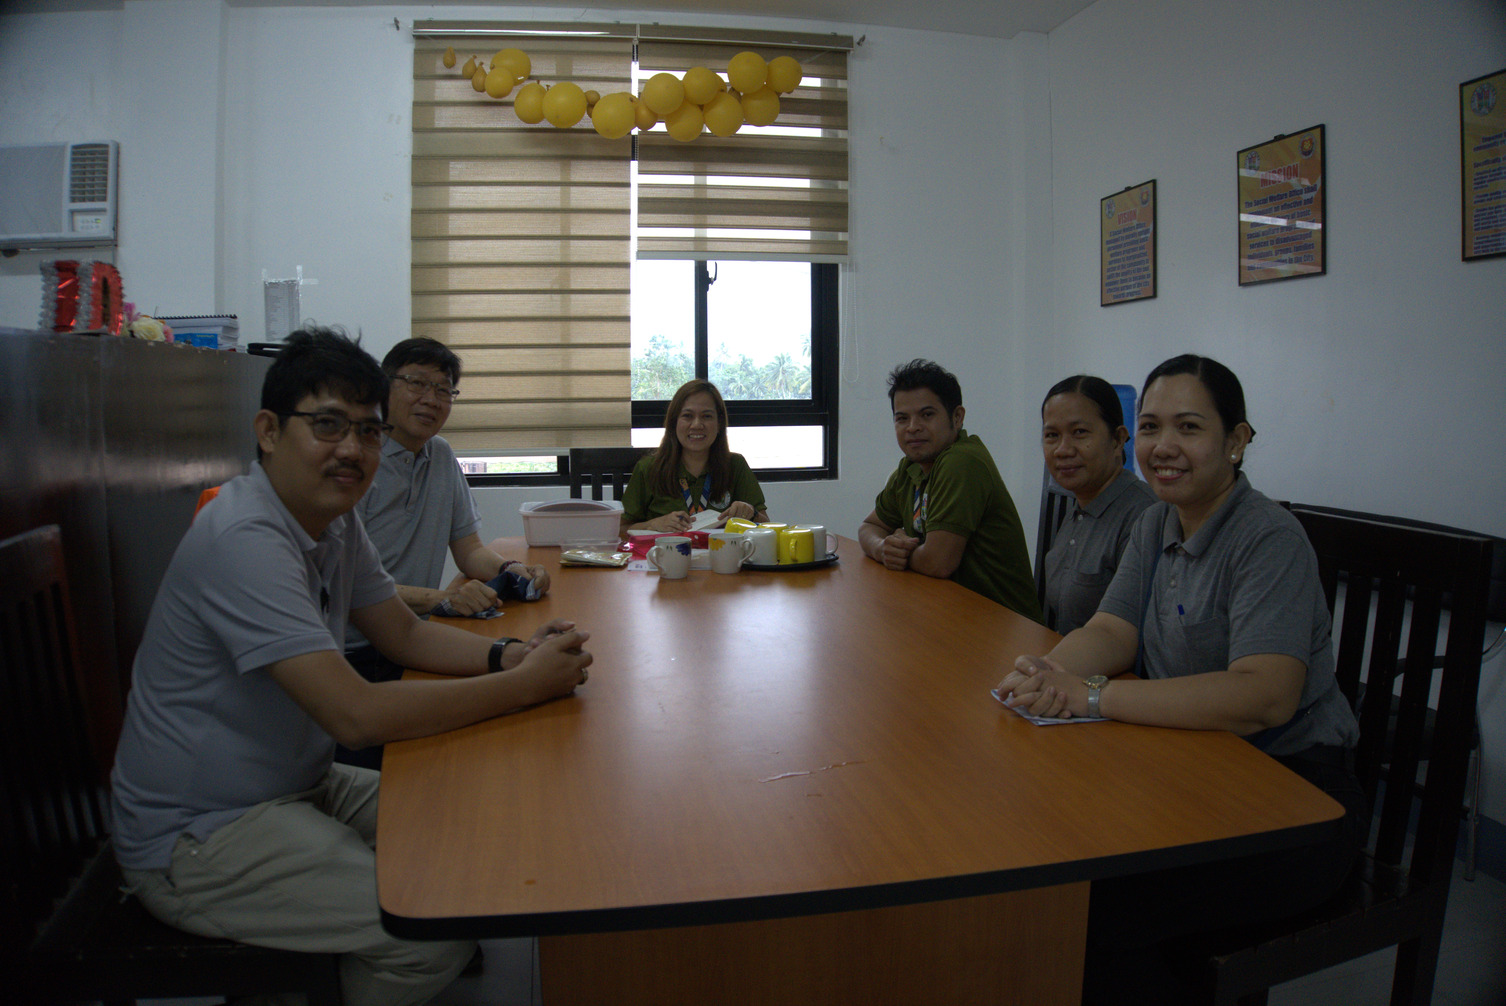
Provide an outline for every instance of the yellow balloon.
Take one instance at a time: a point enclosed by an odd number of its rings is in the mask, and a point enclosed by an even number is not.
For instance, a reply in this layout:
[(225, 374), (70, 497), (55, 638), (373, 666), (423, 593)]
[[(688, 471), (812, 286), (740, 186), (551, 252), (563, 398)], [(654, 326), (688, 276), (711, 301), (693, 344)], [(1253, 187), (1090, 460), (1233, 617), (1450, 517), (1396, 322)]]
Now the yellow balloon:
[(598, 91), (592, 89), (584, 92), (588, 109), (594, 106), (602, 97)]
[(693, 103), (686, 101), (664, 118), (667, 132), (675, 139), (682, 142), (692, 141), (701, 134), (704, 126), (704, 119), (702, 109)]
[(596, 102), (591, 114), (593, 126), (600, 135), (608, 139), (617, 139), (627, 135), (634, 126), (634, 103), (631, 95), (625, 92), (615, 92), (604, 96)]
[(468, 59), (461, 69), (461, 75), (468, 79), (473, 76), (477, 67), (474, 57)]
[(720, 76), (706, 67), (698, 66), (690, 69), (684, 75), (683, 80), (685, 100), (704, 106), (714, 98), (716, 94), (723, 91), (725, 86)]
[(656, 115), (665, 116), (675, 111), (685, 100), (684, 86), (680, 80), (671, 73), (662, 72), (652, 76), (643, 88), (642, 99)]
[(732, 56), (728, 66), (728, 78), (733, 88), (744, 94), (751, 93), (764, 85), (767, 78), (767, 64), (763, 58), (755, 52), (744, 51)]
[(659, 118), (645, 102), (637, 99), (634, 103), (634, 117), (636, 127), (641, 131), (648, 131), (658, 124)]
[(515, 79), (523, 79), (529, 76), (531, 72), (531, 61), (527, 54), (516, 48), (505, 48), (494, 54), (492, 62), (493, 69), (500, 64), (508, 69), (513, 75)]
[(535, 80), (520, 87), (514, 99), (514, 109), (520, 121), (529, 124), (537, 124), (544, 119), (543, 103), (546, 93), (544, 86)]
[(756, 126), (766, 126), (772, 124), (777, 118), (780, 112), (780, 97), (770, 85), (765, 86), (742, 97), (741, 104), (744, 117), (748, 124)]
[(453, 47), (447, 47), (443, 55), (442, 60), (443, 65), (447, 68), (453, 68), (456, 63), (456, 55)]
[(769, 62), (767, 73), (767, 82), (774, 91), (781, 94), (789, 93), (797, 87), (803, 78), (803, 70), (800, 63), (791, 56), (779, 56)]
[(567, 81), (559, 83), (548, 89), (544, 96), (543, 103), (544, 118), (557, 128), (569, 128), (579, 122), (586, 112), (586, 97), (581, 88), (572, 82)]
[(492, 69), (486, 73), (484, 80), (485, 90), (489, 97), (499, 100), (509, 94), (516, 85), (517, 80), (506, 66), (494, 65)]
[(744, 121), (744, 112), (739, 99), (729, 92), (722, 92), (714, 97), (704, 108), (704, 118), (707, 129), (715, 135), (724, 137), (733, 135), (740, 129)]
[(487, 71), (485, 67), (478, 65), (472, 74), (471, 81), (474, 90), (478, 92), (485, 92)]

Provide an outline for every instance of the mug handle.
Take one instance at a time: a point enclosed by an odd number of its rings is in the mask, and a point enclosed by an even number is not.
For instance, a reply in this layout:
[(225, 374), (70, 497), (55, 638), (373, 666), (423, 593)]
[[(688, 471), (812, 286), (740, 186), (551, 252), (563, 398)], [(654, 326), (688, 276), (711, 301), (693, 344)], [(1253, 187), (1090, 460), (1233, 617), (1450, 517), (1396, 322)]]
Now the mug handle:
[(744, 535), (740, 537), (737, 545), (742, 554), (741, 563), (745, 563), (751, 559), (755, 546), (755, 542)]
[(662, 574), (664, 569), (659, 563), (657, 556), (660, 552), (660, 550), (667, 547), (655, 544), (648, 551), (646, 557), (651, 565)]

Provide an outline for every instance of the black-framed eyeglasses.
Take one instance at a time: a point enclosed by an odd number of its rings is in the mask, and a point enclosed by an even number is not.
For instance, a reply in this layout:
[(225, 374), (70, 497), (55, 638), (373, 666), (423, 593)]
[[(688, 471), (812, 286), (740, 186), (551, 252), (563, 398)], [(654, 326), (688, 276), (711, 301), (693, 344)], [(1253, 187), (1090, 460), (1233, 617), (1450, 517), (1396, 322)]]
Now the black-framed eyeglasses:
[(452, 401), (459, 396), (459, 389), (452, 386), (409, 375), (395, 374), (392, 379), (404, 382), (415, 397), (422, 397), (427, 391), (432, 391), (440, 398)]
[(338, 442), (344, 439), (352, 427), (356, 428), (357, 438), (362, 446), (377, 448), (382, 445), (384, 435), (394, 428), (391, 424), (374, 420), (353, 420), (339, 413), (329, 412), (286, 411), (278, 413), (279, 416), (298, 416), (308, 419), (312, 432), (317, 439), (327, 442)]

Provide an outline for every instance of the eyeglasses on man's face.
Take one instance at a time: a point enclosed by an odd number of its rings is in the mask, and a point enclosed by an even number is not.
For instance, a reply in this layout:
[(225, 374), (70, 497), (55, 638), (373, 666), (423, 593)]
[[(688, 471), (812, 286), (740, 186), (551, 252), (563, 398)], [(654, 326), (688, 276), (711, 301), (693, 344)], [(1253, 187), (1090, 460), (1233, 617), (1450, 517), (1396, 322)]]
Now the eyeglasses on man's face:
[(374, 420), (353, 420), (343, 414), (332, 412), (289, 411), (277, 414), (284, 417), (295, 416), (306, 418), (315, 437), (322, 441), (336, 443), (342, 441), (354, 426), (358, 441), (364, 448), (381, 448), (383, 436), (394, 428), (391, 424)]
[(414, 398), (420, 398), (427, 392), (434, 392), (439, 399), (446, 401), (453, 401), (460, 393), (458, 389), (448, 384), (428, 380), (414, 376), (402, 374), (395, 374), (393, 380), (403, 383)]

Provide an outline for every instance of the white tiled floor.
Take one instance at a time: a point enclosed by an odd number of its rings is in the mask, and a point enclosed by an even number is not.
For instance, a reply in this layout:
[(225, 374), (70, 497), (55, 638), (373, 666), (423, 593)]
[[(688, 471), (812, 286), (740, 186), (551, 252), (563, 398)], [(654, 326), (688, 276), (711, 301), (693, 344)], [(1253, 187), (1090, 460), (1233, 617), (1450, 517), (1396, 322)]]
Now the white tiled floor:
[[(1433, 998), (1433, 1006), (1506, 1006), (1506, 884), (1477, 871), (1475, 881), (1463, 881), (1461, 863), (1456, 859)], [(1390, 1001), (1390, 987), (1396, 952), (1392, 948), (1272, 989), (1269, 1006), (1386, 1006)]]

